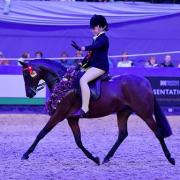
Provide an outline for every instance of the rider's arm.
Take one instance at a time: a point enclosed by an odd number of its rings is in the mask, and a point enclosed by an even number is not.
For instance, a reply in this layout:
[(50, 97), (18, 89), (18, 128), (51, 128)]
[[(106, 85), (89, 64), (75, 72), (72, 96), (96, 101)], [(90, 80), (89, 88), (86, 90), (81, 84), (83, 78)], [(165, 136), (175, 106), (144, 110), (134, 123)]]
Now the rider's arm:
[(98, 49), (102, 47), (106, 44), (108, 43), (108, 39), (105, 37), (101, 38), (99, 38), (91, 45), (83, 47), (85, 48), (81, 50), (89, 51), (92, 51), (96, 49)]

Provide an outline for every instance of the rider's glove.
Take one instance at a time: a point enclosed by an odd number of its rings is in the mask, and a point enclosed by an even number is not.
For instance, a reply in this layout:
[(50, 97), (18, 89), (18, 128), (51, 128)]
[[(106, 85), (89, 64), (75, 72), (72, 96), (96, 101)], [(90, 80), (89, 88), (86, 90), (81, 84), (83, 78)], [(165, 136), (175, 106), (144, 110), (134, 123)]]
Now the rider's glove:
[(81, 51), (81, 47), (78, 46), (75, 41), (72, 41), (71, 45), (76, 49), (76, 50)]

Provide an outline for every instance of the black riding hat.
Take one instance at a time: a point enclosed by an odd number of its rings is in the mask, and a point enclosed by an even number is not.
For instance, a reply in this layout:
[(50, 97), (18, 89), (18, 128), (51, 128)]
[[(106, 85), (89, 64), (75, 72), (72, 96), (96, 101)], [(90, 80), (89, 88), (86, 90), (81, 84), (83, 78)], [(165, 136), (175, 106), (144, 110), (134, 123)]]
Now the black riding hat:
[(108, 31), (108, 24), (105, 17), (101, 15), (95, 15), (97, 14), (93, 15), (91, 19), (90, 20), (90, 27), (93, 28), (99, 25), (100, 27), (104, 28), (105, 31)]

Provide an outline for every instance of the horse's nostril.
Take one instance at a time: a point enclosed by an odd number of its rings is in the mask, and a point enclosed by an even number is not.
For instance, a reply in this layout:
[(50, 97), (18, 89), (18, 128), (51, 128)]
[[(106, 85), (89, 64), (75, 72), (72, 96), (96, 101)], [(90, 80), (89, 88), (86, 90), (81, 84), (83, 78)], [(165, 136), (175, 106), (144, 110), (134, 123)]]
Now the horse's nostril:
[(33, 91), (28, 91), (26, 95), (28, 98), (32, 98), (37, 94)]
[(32, 98), (37, 94), (31, 94), (27, 97)]

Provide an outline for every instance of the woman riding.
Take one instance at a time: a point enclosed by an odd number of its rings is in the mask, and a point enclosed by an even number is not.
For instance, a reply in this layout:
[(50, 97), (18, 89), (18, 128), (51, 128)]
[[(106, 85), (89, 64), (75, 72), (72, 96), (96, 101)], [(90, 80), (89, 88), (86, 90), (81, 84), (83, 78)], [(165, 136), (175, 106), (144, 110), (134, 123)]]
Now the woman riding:
[(83, 118), (87, 116), (89, 112), (90, 91), (88, 84), (91, 81), (99, 77), (104, 74), (109, 72), (108, 52), (109, 46), (109, 40), (105, 33), (108, 29), (108, 24), (104, 16), (100, 15), (94, 15), (90, 20), (90, 26), (92, 30), (92, 32), (94, 36), (92, 45), (79, 47), (75, 42), (72, 42), (72, 45), (75, 49), (83, 51), (91, 51), (92, 53), (91, 59), (88, 62), (86, 67), (88, 67), (88, 68), (85, 73), (81, 78), (80, 80), (80, 84), (82, 96), (82, 105), (81, 109), (76, 112), (72, 115), (72, 117), (76, 117)]

